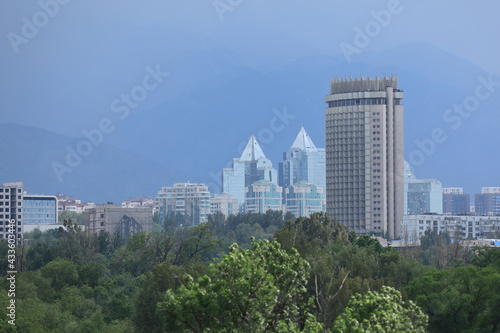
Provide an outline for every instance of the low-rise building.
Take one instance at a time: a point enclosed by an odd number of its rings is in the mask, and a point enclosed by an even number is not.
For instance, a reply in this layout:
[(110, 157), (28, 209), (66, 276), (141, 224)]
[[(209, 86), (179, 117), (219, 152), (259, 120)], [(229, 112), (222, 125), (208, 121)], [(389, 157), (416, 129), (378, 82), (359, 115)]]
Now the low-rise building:
[(215, 214), (217, 212), (221, 212), (226, 218), (232, 214), (238, 214), (238, 201), (233, 195), (225, 193), (220, 193), (211, 198), (210, 203), (211, 208), (210, 209), (211, 214)]
[(475, 209), (476, 215), (487, 216), (496, 216), (500, 215), (500, 187), (483, 187), (480, 194), (475, 194)]
[(25, 194), (23, 198), (23, 204), (24, 224), (56, 224), (58, 220), (58, 201), (56, 196), (46, 195), (35, 195)]
[(463, 192), (463, 188), (459, 188), (454, 187), (454, 188), (442, 188), (443, 194), (443, 214), (449, 215), (453, 215), (470, 214), (470, 195)]
[(484, 216), (468, 216), (464, 215), (456, 216), (452, 216), (439, 214), (426, 214), (422, 215), (409, 215), (403, 216), (401, 239), (418, 238), (425, 234), (425, 230), (432, 230), (438, 232), (447, 232), (452, 237), (456, 237), (464, 239), (482, 239), (487, 238), (490, 233), (496, 232), (500, 231), (500, 216), (496, 217)]
[(264, 213), (270, 210), (276, 210), (280, 211), (283, 209), (282, 200), (282, 194), (283, 190), (281, 186), (276, 185), (270, 181), (266, 180), (260, 180), (245, 188), (245, 213)]
[(406, 202), (405, 203), (405, 215), (432, 213), (442, 214), (443, 210), (443, 198), (441, 182), (435, 179), (405, 179), (404, 185)]
[(195, 226), (207, 222), (208, 214), (210, 214), (210, 193), (207, 186), (201, 183), (191, 183), (178, 183), (171, 187), (162, 187), (157, 196), (155, 202), (155, 207), (154, 211), (158, 212), (161, 223), (167, 218), (174, 216), (179, 213), (185, 216), (186, 226)]
[(325, 211), (326, 201), (323, 194), (324, 192), (322, 188), (318, 187), (314, 184), (306, 181), (300, 181), (285, 189), (285, 202), (284, 211), (293, 213), (297, 218), (302, 216), (309, 217), (312, 213)]
[(105, 231), (111, 234), (118, 234), (125, 239), (136, 233), (144, 232), (148, 233), (152, 232), (153, 224), (153, 216), (151, 211), (148, 207), (126, 208), (122, 208), (121, 205), (98, 205), (94, 208), (88, 209), (84, 212), (85, 220), (85, 229), (95, 233)]

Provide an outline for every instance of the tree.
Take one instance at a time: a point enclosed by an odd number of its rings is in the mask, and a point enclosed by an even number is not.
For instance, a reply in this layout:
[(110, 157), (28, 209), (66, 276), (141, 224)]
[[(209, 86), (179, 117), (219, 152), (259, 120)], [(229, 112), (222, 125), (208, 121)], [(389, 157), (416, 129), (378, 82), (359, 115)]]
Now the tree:
[(165, 293), (164, 300), (158, 306), (158, 311), (164, 317), (169, 332), (183, 331), (202, 332), (214, 331), (221, 332), (317, 332), (323, 328), (308, 311), (312, 301), (306, 299), (306, 288), (308, 263), (302, 259), (295, 249), (289, 254), (281, 248), (278, 242), (261, 241), (252, 243), (252, 249), (243, 250), (236, 243), (231, 246), (229, 252), (219, 264), (211, 264), (207, 274), (196, 281), (188, 275), (184, 279), (188, 282), (176, 292), (169, 290)]
[(74, 221), (79, 225), (83, 225), (85, 224), (84, 219), (84, 213), (79, 213), (72, 211), (65, 210), (58, 213), (58, 223), (62, 223), (66, 220), (70, 220)]
[(413, 280), (406, 288), (407, 295), (416, 302), (429, 316), (429, 329), (433, 332), (498, 332), (500, 325), (500, 272), (493, 267), (480, 268), (471, 265), (464, 267), (454, 267), (443, 270), (437, 270), (430, 272), (419, 278)]
[(411, 301), (407, 303), (404, 302), (399, 291), (391, 287), (383, 286), (380, 292), (375, 292), (369, 291), (364, 297), (358, 294), (352, 298), (344, 313), (335, 320), (334, 325), (333, 332), (425, 332), (427, 325), (428, 317), (422, 312), (420, 308)]
[(55, 290), (59, 290), (63, 287), (67, 285), (71, 286), (77, 283), (79, 278), (76, 265), (72, 262), (66, 259), (62, 258), (57, 258), (57, 259), (49, 263), (41, 269), (42, 276), (46, 278), (50, 278), (52, 282), (52, 286)]
[(361, 235), (354, 243), (354, 244), (360, 247), (373, 247), (374, 252), (379, 253), (386, 251), (386, 249), (391, 249), (389, 248), (384, 249), (384, 248), (377, 239), (371, 237), (366, 235)]

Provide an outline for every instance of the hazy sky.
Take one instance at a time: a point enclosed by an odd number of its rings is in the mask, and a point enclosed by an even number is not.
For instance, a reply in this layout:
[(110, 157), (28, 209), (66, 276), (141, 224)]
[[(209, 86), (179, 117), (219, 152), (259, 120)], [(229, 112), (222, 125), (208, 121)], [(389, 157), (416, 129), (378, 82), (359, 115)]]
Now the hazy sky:
[[(500, 0), (487, 0), (476, 2), (461, 0), (430, 1), (426, 0), (313, 1), (283, 0), (187, 0), (181, 1), (149, 0), (137, 1), (127, 0), (95, 1), (55, 0), (23, 1), (5, 0), (0, 3), (0, 123), (9, 122), (38, 127), (58, 133), (81, 138), (83, 129), (95, 128), (101, 119), (110, 115), (112, 102), (138, 85), (152, 67), (173, 74), (130, 113), (137, 113), (160, 109), (168, 101), (184, 100), (181, 113), (186, 113), (185, 124), (169, 124), (178, 129), (202, 118), (188, 113), (205, 111), (203, 102), (190, 109), (190, 94), (203, 92), (202, 85), (223, 84), (229, 70), (217, 77), (221, 68), (238, 69), (268, 88), (259, 96), (250, 86), (248, 93), (251, 98), (266, 99), (258, 110), (247, 110), (248, 113), (260, 112), (261, 122), (269, 121), (266, 112), (287, 102), (292, 110), (297, 104), (274, 95), (273, 77), (249, 74), (312, 55), (312, 59), (331, 59), (337, 68), (346, 69), (341, 73), (323, 73), (313, 81), (321, 86), (324, 79), (324, 90), (304, 95), (300, 111), (302, 116), (314, 120), (317, 129), (313, 136), (317, 145), (322, 147), (324, 112), (324, 95), (328, 93), (328, 76), (355, 74), (357, 57), (371, 69), (388, 68), (393, 61), (387, 59), (396, 46), (406, 50), (417, 50), (416, 54), (400, 52), (408, 55), (396, 70), (414, 74), (399, 79), (403, 88), (416, 87), (405, 92), (405, 136), (405, 154), (414, 148), (416, 139), (422, 140), (433, 127), (446, 126), (442, 118), (444, 110), (469, 95), (478, 84), (478, 76), (490, 73), (500, 74), (500, 19)], [(470, 118), (457, 136), (464, 138), (464, 144), (485, 147), (498, 140), (497, 133), (495, 97), (481, 106), (482, 113)], [(449, 176), (446, 151), (456, 157), (470, 158), (456, 151), (455, 141), (449, 139), (429, 161), (417, 177), (441, 178), (449, 186), (461, 186), (464, 170)], [(121, 130), (125, 136), (142, 126), (132, 117), (106, 141), (116, 146)], [(254, 124), (243, 130), (231, 124), (232, 140), (244, 141), (258, 125)], [(201, 155), (204, 138), (200, 136), (186, 148), (195, 162)], [(273, 143), (274, 162), (295, 134), (287, 134), (290, 138), (281, 137)], [(218, 170), (237, 155), (234, 148), (212, 164), (211, 170)], [(488, 175), (495, 164), (483, 160), (470, 173)], [(216, 108), (229, 108), (224, 91), (213, 89), (208, 97), (223, 100)], [(471, 178), (467, 186), (471, 192), (491, 181), (485, 175), (484, 184)], [(439, 85), (433, 91), (425, 90), (419, 75)], [(230, 134), (219, 131), (210, 144), (223, 143)], [(428, 110), (442, 104), (424, 120), (415, 105)], [(361, 53), (351, 53), (352, 64), (343, 56), (341, 46)], [(196, 164), (186, 157), (178, 154), (179, 163)], [(439, 89), (454, 92), (444, 101)], [(202, 119), (197, 131), (205, 133), (207, 125)], [(157, 137), (149, 138), (149, 142), (138, 142), (139, 151)], [(210, 121), (215, 121), (217, 110), (209, 110)], [(452, 165), (461, 165), (464, 161), (454, 160)], [(447, 51), (440, 55), (433, 47)], [(203, 82), (215, 77), (223, 80)], [(150, 123), (141, 129), (147, 133)], [(304, 79), (298, 71), (296, 80)], [(415, 82), (403, 81), (413, 76)], [(162, 140), (173, 140), (165, 134)], [(454, 62), (449, 66), (444, 58)], [(318, 117), (307, 117), (312, 112)], [(360, 31), (369, 36), (360, 37)]]
[[(0, 49), (1, 65), (0, 98), (3, 110), (0, 122), (14, 122), (37, 126), (61, 133), (70, 134), (78, 129), (73, 127), (76, 117), (98, 113), (118, 94), (142, 77), (145, 65), (168, 64), (168, 58), (188, 48), (201, 49), (218, 45), (226, 47), (244, 55), (244, 60), (251, 64), (277, 57), (298, 57), (312, 53), (341, 53), (339, 45), (344, 42), (354, 46), (355, 28), (365, 29), (374, 18), (372, 13), (396, 7), (397, 13), (391, 15), (386, 24), (362, 51), (382, 50), (403, 44), (418, 42), (430, 43), (466, 59), (490, 72), (500, 73), (499, 50), (500, 2), (492, 0), (479, 2), (463, 1), (351, 1), (318, 1), (307, 2), (294, 0), (258, 1), (239, 0), (203, 1), (186, 0), (179, 2), (154, 0), (138, 1), (72, 1), (54, 6), (55, 0), (39, 1), (3, 1), (0, 6)], [(40, 27), (34, 32), (26, 28), (26, 19), (32, 24), (38, 22)], [(44, 5), (53, 17), (39, 13)], [(148, 97), (148, 103), (154, 104), (161, 101)], [(219, 13), (214, 6), (219, 5)]]

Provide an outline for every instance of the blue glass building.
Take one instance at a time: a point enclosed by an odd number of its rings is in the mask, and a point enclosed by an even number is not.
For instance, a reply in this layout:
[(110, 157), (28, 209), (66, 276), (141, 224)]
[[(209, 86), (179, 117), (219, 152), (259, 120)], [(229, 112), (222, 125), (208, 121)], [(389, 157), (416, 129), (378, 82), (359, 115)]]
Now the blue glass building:
[[(283, 160), (279, 165), (280, 174), (279, 177), (279, 185), (286, 188), (296, 183), (303, 181), (311, 183), (324, 190), (326, 187), (326, 175), (325, 170), (326, 166), (325, 159), (325, 149), (316, 147), (304, 128), (302, 127), (289, 150), (283, 153)], [(325, 198), (324, 191), (323, 198)]]
[(57, 223), (58, 217), (57, 201), (57, 197), (53, 196), (45, 195), (24, 195), (23, 200), (23, 212), (24, 224), (53, 224)]
[(285, 201), (285, 211), (293, 213), (297, 217), (303, 216), (308, 217), (315, 212), (325, 211), (326, 200), (324, 198), (323, 192), (324, 190), (309, 182), (304, 181), (300, 181), (285, 189), (284, 199)]
[(249, 186), (245, 187), (245, 212), (256, 213), (264, 213), (270, 210), (282, 210), (282, 187), (278, 186), (271, 182), (267, 180), (260, 180)]
[(443, 206), (442, 183), (435, 179), (429, 179), (423, 180), (413, 179), (411, 180), (405, 180), (406, 200), (406, 208), (405, 215), (416, 215), (430, 213), (443, 214)]
[(443, 214), (443, 204), (442, 183), (435, 179), (426, 179), (422, 180), (417, 178), (411, 170), (408, 162), (404, 161), (404, 215), (416, 215), (430, 213)]
[(222, 174), (222, 185), (223, 193), (227, 193), (233, 195), (238, 201), (239, 209), (241, 213), (244, 210), (245, 200), (245, 188), (260, 180), (265, 180), (277, 185), (277, 170), (272, 167), (272, 162), (266, 158), (255, 137), (252, 135), (243, 152), (240, 158), (233, 158), (232, 168), (224, 168)]

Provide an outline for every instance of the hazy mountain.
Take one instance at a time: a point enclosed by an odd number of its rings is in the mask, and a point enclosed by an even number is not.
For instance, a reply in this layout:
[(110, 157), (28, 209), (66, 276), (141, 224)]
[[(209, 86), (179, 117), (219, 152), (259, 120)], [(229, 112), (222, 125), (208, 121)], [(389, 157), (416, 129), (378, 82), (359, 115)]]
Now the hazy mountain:
[[(149, 158), (164, 161), (173, 161), (175, 165), (197, 175), (197, 180), (212, 183), (219, 180), (218, 172), (234, 157), (238, 157), (241, 151), (241, 142), (255, 134), (263, 146), (265, 154), (277, 165), (284, 151), (288, 149), (301, 126), (305, 127), (317, 146), (324, 147), (324, 125), (325, 95), (329, 93), (330, 77), (336, 75), (399, 74), (399, 87), (405, 91), (405, 140), (406, 158), (410, 159), (410, 154), (418, 148), (415, 141), (430, 138), (435, 128), (442, 128), (447, 134), (447, 141), (437, 145), (432, 154), (426, 155), (423, 163), (412, 163), (419, 178), (438, 178), (447, 186), (463, 186), (471, 192), (478, 191), (479, 184), (489, 183), (486, 175), (473, 174), (479, 163), (484, 170), (492, 168), (490, 155), (487, 163), (482, 161), (488, 150), (487, 145), (472, 133), (480, 133), (483, 125), (492, 140), (500, 140), (500, 132), (492, 130), (492, 121), (498, 122), (500, 116), (494, 111), (499, 96), (494, 94), (482, 103), (474, 116), (463, 120), (461, 127), (455, 132), (443, 118), (444, 112), (456, 103), (462, 103), (467, 96), (473, 95), (480, 76), (487, 78), (488, 74), (466, 61), (439, 49), (425, 44), (413, 44), (380, 53), (362, 53), (357, 60), (347, 64), (342, 59), (325, 55), (314, 55), (295, 60), (291, 59), (276, 59), (252, 66), (238, 61), (238, 56), (231, 57), (231, 63), (221, 70), (212, 69), (212, 75), (206, 72), (205, 65), (204, 79), (178, 97), (127, 119), (110, 140), (114, 145), (143, 154)], [(274, 111), (285, 111), (293, 116), (283, 128), (269, 135), (270, 123), (276, 116)], [(197, 61), (204, 62), (224, 63), (229, 51), (219, 48), (206, 53)], [(466, 159), (457, 147), (470, 147), (469, 155), (477, 155), (474, 161)], [(157, 142), (144, 148), (137, 136), (129, 136), (132, 132), (149, 142)], [(469, 146), (477, 140), (475, 147)]]
[[(144, 195), (153, 197), (161, 186), (169, 186), (180, 179), (186, 179), (185, 173), (169, 166), (158, 162), (149, 160), (137, 154), (121, 150), (104, 143), (93, 147), (88, 156), (82, 158), (81, 162), (68, 165), (66, 159), (69, 147), (76, 151), (80, 140), (49, 132), (41, 129), (12, 124), (0, 124), (0, 182), (23, 181), (25, 190), (29, 193), (56, 194), (63, 193), (80, 197), (82, 200), (103, 203), (110, 201), (118, 202)], [(60, 179), (54, 169), (55, 162), (69, 168), (60, 173)], [(71, 163), (77, 162), (72, 158)], [(142, 144), (148, 145), (147, 141)]]
[[(72, 173), (65, 173), (63, 183), (59, 182), (51, 166), (52, 161), (64, 161), (66, 145), (75, 147), (79, 140), (21, 126), (2, 125), (1, 141), (2, 157), (0, 174), (4, 180), (24, 180), (29, 191), (49, 193), (66, 192), (96, 201), (119, 200), (142, 194), (152, 195), (161, 186), (189, 180), (209, 183), (212, 191), (220, 191), (220, 172), (234, 157), (238, 157), (249, 137), (254, 133), (266, 154), (276, 168), (283, 152), (289, 148), (302, 125), (318, 147), (324, 147), (324, 127), (325, 95), (329, 94), (330, 76), (399, 74), (399, 87), (405, 91), (405, 158), (411, 162), (412, 153), (422, 151), (416, 141), (427, 142), (436, 128), (442, 128), (447, 138), (445, 142), (437, 144), (421, 163), (412, 163), (418, 178), (438, 178), (446, 186), (461, 186), (471, 193), (478, 192), (480, 186), (494, 186), (495, 165), (500, 164), (500, 155), (495, 153), (495, 146), (500, 140), (500, 114), (495, 112), (500, 100), (499, 93), (495, 90), (470, 117), (464, 118), (456, 130), (443, 117), (447, 109), (473, 95), (481, 77), (487, 80), (488, 74), (467, 61), (427, 44), (413, 44), (378, 53), (362, 52), (350, 64), (340, 57), (318, 54), (300, 58), (273, 58), (257, 64), (244, 61), (244, 56), (224, 47), (197, 47), (180, 51), (170, 57), (161, 68), (171, 74), (155, 92), (143, 104), (117, 125), (114, 132), (106, 136), (105, 144), (96, 148)], [(16, 167), (8, 161), (16, 161)]]

